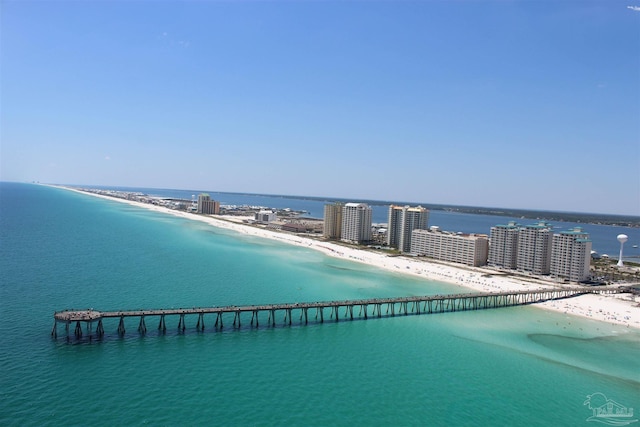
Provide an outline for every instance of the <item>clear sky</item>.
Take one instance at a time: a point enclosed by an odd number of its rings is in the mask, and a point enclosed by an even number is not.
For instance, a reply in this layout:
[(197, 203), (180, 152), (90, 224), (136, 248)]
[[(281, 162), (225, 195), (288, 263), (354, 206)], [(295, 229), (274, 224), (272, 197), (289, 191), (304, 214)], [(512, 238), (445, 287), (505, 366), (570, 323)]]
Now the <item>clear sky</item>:
[(0, 180), (56, 183), (148, 187), (391, 200), (464, 205), (640, 215), (640, 1), (332, 1), (219, 1), (19, 1), (1, 1)]

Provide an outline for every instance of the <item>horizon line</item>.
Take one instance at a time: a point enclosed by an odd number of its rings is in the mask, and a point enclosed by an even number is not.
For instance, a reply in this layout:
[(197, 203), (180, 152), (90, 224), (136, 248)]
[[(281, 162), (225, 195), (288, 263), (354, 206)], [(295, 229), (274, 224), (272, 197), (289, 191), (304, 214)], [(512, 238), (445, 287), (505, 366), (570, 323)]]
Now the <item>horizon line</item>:
[(491, 214), (507, 216), (508, 212), (499, 212), (502, 211), (511, 211), (518, 212), (562, 214), (595, 215), (615, 217), (630, 218), (640, 221), (640, 214), (626, 214), (614, 213), (552, 210), (546, 210), (531, 208), (518, 208), (457, 204), (431, 203), (423, 202), (377, 199), (350, 197), (340, 197), (305, 195), (251, 192), (243, 191), (199, 190), (195, 189), (179, 188), (154, 187), (123, 185), (81, 184), (43, 183), (37, 181), (0, 181), (1, 182), (10, 182), (34, 184), (44, 184), (62, 186), (75, 186), (117, 188), (140, 189), (166, 190), (183, 191), (204, 192), (226, 194), (234, 194), (258, 196), (283, 197), (301, 199), (312, 199), (329, 202), (336, 201), (373, 202), (374, 205), (405, 205), (410, 204), (428, 207), (424, 205), (434, 206), (436, 210), (447, 210), (444, 208), (482, 209), (490, 211), (494, 210), (498, 211)]

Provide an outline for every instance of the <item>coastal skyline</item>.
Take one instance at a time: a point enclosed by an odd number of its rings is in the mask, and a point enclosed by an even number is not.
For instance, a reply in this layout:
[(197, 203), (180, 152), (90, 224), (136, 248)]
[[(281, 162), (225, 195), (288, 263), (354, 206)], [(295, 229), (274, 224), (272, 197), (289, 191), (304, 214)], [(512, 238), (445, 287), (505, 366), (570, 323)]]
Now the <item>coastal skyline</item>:
[(640, 13), (627, 2), (609, 1), (568, 2), (402, 2), (321, 2), (73, 3), (55, 2), (3, 2), (2, 24), (1, 133), (0, 180), (92, 185), (190, 189), (362, 199), (421, 201), (425, 203), (633, 215), (640, 215), (639, 145), (640, 89)]

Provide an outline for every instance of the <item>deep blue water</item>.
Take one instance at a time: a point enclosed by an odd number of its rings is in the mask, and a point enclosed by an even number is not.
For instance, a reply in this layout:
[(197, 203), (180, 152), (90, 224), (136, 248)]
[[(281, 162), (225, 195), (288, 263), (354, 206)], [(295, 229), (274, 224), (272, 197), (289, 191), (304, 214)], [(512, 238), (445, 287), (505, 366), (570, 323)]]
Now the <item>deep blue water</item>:
[(318, 324), (252, 328), (214, 332), (210, 323), (204, 333), (195, 332), (195, 319), (187, 319), (187, 332), (181, 335), (173, 323), (164, 337), (151, 327), (147, 337), (140, 337), (131, 323), (124, 338), (118, 338), (114, 323), (105, 323), (107, 335), (100, 343), (50, 338), (54, 311), (70, 307), (106, 310), (301, 301), (459, 292), (459, 287), (409, 277), (326, 257), (314, 251), (216, 229), (208, 225), (60, 189), (26, 184), (0, 183), (0, 425), (291, 425), (586, 425), (591, 412), (583, 403), (587, 395), (600, 391), (624, 406), (640, 408), (640, 331), (529, 307)]

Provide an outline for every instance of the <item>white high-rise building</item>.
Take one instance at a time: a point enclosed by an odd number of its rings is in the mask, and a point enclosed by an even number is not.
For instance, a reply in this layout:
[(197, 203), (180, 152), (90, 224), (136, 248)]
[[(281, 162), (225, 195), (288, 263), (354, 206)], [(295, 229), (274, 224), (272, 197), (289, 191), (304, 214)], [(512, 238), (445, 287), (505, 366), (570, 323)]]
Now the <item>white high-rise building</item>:
[(398, 249), (402, 252), (411, 252), (411, 234), (414, 229), (427, 229), (429, 210), (420, 206), (416, 207), (389, 205), (387, 239), (387, 245)]
[(552, 245), (552, 251), (550, 272), (552, 276), (559, 278), (566, 279), (571, 282), (577, 282), (589, 279), (589, 272), (591, 256), (592, 243), (589, 239), (588, 233), (583, 232), (579, 226), (571, 230), (562, 232), (553, 236)]
[(363, 203), (346, 203), (343, 207), (341, 237), (342, 242), (343, 241), (360, 244), (371, 241), (372, 211), (371, 207)]
[(331, 239), (340, 239), (341, 237), (343, 207), (345, 206), (341, 203), (336, 203), (332, 204), (326, 204), (324, 207), (324, 216), (323, 233), (323, 237)]
[(267, 210), (269, 209), (265, 210), (259, 210), (261, 211), (255, 213), (254, 217), (255, 221), (264, 223), (268, 223), (272, 222), (277, 221), (277, 213), (272, 210)]
[(517, 268), (517, 258), (518, 240), (520, 228), (515, 222), (510, 222), (506, 225), (498, 225), (491, 228), (490, 239), (490, 244), (488, 254), (488, 265), (509, 269), (513, 269)]
[(411, 253), (428, 257), (440, 260), (464, 264), (471, 266), (480, 266), (485, 265), (487, 261), (489, 242), (487, 235), (465, 234), (452, 233), (433, 230), (423, 230), (415, 229), (412, 233)]
[(537, 275), (548, 275), (550, 271), (552, 244), (553, 235), (551, 226), (544, 222), (523, 227), (519, 230), (517, 260), (517, 270), (530, 273)]

